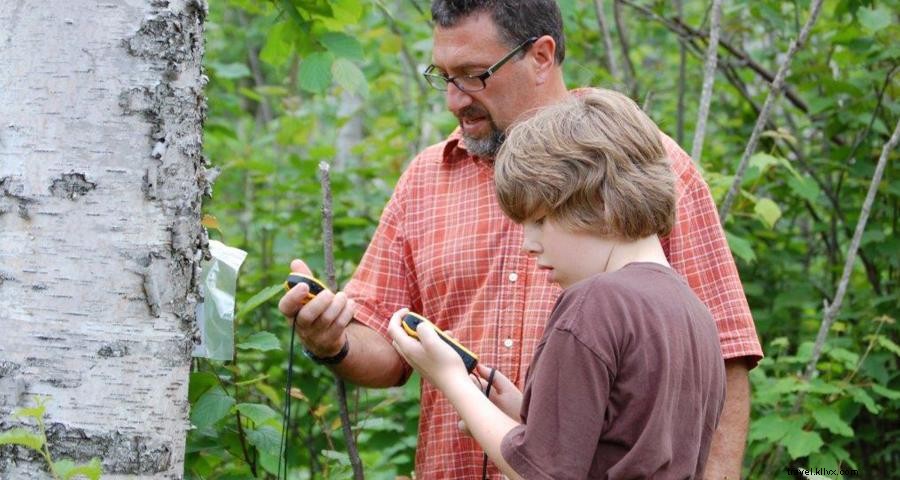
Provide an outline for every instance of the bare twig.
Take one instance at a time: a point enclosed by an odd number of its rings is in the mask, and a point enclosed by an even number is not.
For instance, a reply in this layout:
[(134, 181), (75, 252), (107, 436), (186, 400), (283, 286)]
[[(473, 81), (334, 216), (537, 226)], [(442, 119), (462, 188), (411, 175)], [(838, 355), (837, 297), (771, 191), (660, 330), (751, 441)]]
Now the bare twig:
[(617, 81), (621, 80), (619, 68), (614, 55), (612, 41), (609, 29), (609, 25), (603, 7), (604, 2), (601, 0), (594, 0), (598, 23), (599, 28), (603, 39), (607, 63), (610, 73)]
[[(684, 40), (679, 41), (680, 49), (679, 68), (678, 91), (677, 116), (676, 138), (679, 145), (683, 145), (684, 135), (684, 104), (685, 96), (687, 47)], [(680, 21), (683, 17), (683, 0), (676, 0), (677, 17)]]
[(626, 67), (625, 72), (625, 84), (630, 95), (633, 99), (637, 92), (637, 85), (635, 69), (630, 57), (630, 48), (628, 40), (628, 35), (624, 21), (622, 17), (621, 6), (622, 0), (614, 0), (613, 5), (614, 20), (616, 24), (616, 28), (621, 50), (621, 54)]
[(712, 93), (712, 89), (715, 78), (717, 59), (721, 13), (721, 0), (712, 0), (711, 12), (710, 37), (707, 50), (701, 98), (692, 146), (691, 157), (695, 163), (700, 164), (702, 150)]
[[(333, 245), (333, 221), (332, 198), (330, 183), (330, 167), (328, 163), (323, 161), (319, 165), (320, 180), (323, 200), (322, 207), (322, 221), (324, 252), (326, 271), (326, 280), (330, 289), (338, 292), (334, 262)], [(344, 381), (335, 375), (335, 382), (337, 389), (342, 430), (345, 440), (351, 465), (353, 469), (355, 480), (364, 480), (364, 471), (352, 430), (347, 403), (346, 386)]]
[[(667, 29), (688, 40), (701, 40), (705, 42), (709, 42), (707, 34), (688, 25), (678, 18), (671, 19), (660, 16), (647, 7), (635, 3), (629, 0), (618, 0), (622, 3), (640, 12), (644, 15), (664, 25)], [(765, 68), (755, 61), (745, 52), (720, 38), (719, 44), (743, 65), (749, 68), (771, 83), (776, 77)], [(784, 89), (784, 94), (795, 107), (808, 114), (809, 110), (807, 104), (787, 85)]]
[(792, 42), (780, 66), (747, 145), (737, 168), (733, 182), (724, 200), (719, 212), (720, 222), (724, 225), (733, 202), (738, 192), (751, 155), (755, 150), (760, 135), (767, 122), (774, 102), (780, 96), (789, 67), (797, 50), (804, 44), (821, 11), (822, 0), (814, 0), (809, 18), (802, 29), (798, 38)]
[(826, 300), (825, 316), (819, 330), (810, 360), (801, 380), (808, 381), (815, 371), (816, 365), (829, 330), (835, 319), (843, 301), (856, 258), (863, 233), (889, 156), (900, 139), (900, 121), (899, 119), (892, 135), (883, 148), (866, 196), (846, 258), (841, 278), (834, 299), (829, 305)]

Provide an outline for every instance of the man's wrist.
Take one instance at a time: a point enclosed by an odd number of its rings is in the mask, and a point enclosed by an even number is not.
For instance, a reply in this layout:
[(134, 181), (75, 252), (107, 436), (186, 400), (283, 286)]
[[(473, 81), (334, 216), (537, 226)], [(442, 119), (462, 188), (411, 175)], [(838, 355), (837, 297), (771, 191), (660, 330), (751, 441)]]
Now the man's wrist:
[(349, 353), (349, 338), (345, 338), (344, 343), (340, 350), (336, 354), (329, 356), (319, 356), (310, 351), (309, 349), (304, 346), (303, 350), (304, 354), (314, 362), (323, 365), (336, 365), (342, 362)]

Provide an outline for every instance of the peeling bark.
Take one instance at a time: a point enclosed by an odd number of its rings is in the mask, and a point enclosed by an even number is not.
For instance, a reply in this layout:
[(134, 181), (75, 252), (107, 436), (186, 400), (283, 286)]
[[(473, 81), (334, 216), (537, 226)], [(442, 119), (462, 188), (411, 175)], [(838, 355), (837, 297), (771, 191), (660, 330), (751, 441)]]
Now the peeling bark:
[[(205, 0), (128, 0), (80, 2), (26, 0), (0, 3), (0, 86), (0, 333), (0, 431), (20, 425), (10, 414), (18, 408), (32, 405), (34, 395), (50, 396), (46, 419), (50, 450), (55, 459), (67, 457), (79, 463), (101, 458), (105, 478), (181, 478), (188, 417), (187, 385), (198, 292), (199, 262), (206, 253), (207, 238), (200, 224), (202, 195), (209, 192), (211, 178), (202, 155), (202, 123), (205, 112), (202, 27), (206, 12)], [(42, 459), (24, 448), (1, 447), (0, 478), (33, 479), (50, 478)]]

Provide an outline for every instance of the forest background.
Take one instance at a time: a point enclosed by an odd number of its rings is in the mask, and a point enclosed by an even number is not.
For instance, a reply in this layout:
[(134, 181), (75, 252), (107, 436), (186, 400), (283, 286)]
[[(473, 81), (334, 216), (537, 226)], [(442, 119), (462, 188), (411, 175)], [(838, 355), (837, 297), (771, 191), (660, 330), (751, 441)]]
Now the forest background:
[[(766, 356), (752, 372), (752, 418), (743, 472), (748, 478), (788, 477), (787, 467), (833, 469), (839, 473), (822, 478), (893, 478), (900, 469), (898, 308), (900, 304), (900, 189), (896, 149), (884, 150), (900, 117), (897, 71), (900, 60), (900, 0), (736, 0), (722, 3), (720, 19), (710, 6), (721, 2), (624, 0), (615, 2), (562, 0), (567, 41), (566, 78), (570, 87), (603, 86), (627, 92), (680, 145), (694, 154), (719, 206), (734, 182), (738, 187), (723, 221)], [(431, 61), (430, 7), (425, 0), (274, 0), (212, 0), (205, 32), (209, 107), (205, 129), (205, 154), (221, 172), (205, 210), (210, 237), (250, 252), (239, 279), (235, 358), (230, 362), (195, 360), (190, 386), (192, 430), (189, 435), (185, 473), (189, 479), (273, 478), (277, 472), (290, 327), (275, 307), (291, 258), (304, 258), (321, 278), (324, 274), (319, 162), (328, 162), (333, 199), (335, 267), (339, 285), (347, 281), (366, 247), (403, 166), (423, 147), (440, 140), (457, 126), (440, 92), (429, 89), (420, 74)], [(290, 464), (292, 478), (349, 478), (352, 474), (348, 445), (341, 431), (340, 404), (331, 372), (299, 355), (295, 358)], [(418, 415), (418, 379), (388, 391), (348, 388), (351, 426), (367, 479), (386, 479), (412, 475)], [(698, 122), (707, 48), (712, 36), (718, 36), (718, 55), (707, 122)], [(770, 115), (750, 142), (781, 63), (789, 60), (782, 95), (772, 95)], [(808, 36), (792, 56), (787, 52), (821, 3)], [(862, 214), (872, 178), (879, 181), (869, 210)], [(857, 248), (852, 241), (861, 219), (865, 223)]]

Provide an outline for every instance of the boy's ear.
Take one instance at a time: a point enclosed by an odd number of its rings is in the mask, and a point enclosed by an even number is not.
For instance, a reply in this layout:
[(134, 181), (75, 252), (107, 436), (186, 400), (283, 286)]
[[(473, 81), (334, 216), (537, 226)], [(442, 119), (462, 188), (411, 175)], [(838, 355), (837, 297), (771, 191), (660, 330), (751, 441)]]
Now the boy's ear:
[(555, 56), (556, 44), (554, 39), (550, 35), (545, 35), (537, 39), (529, 50), (530, 57), (535, 67), (535, 77), (538, 84), (544, 83), (555, 65)]

